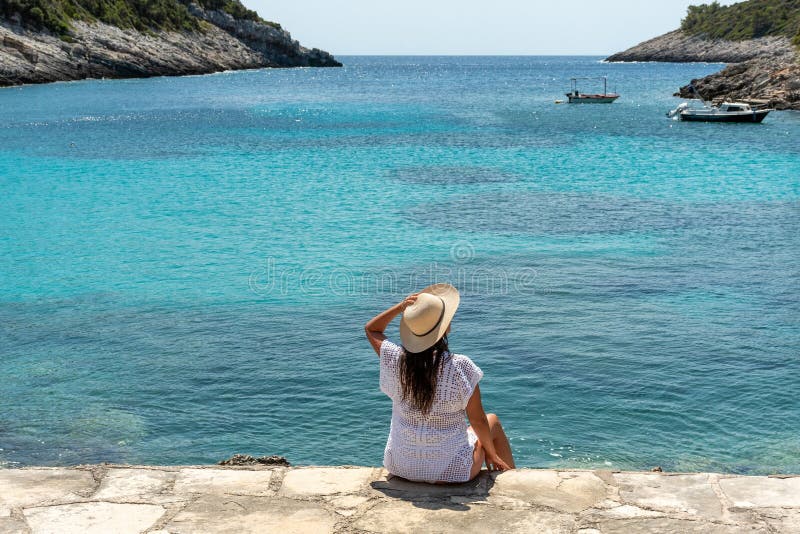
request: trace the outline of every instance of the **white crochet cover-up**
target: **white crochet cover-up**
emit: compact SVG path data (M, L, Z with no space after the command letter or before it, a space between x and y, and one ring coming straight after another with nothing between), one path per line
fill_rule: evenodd
M473 449L477 438L474 433L467 433L466 405L483 374L480 368L464 355L445 353L442 363L431 410L427 415L403 401L398 367L403 348L385 339L380 346L380 389L392 399L392 415L390 431L384 454L384 466L390 473L413 481L432 482L468 482L473 462Z

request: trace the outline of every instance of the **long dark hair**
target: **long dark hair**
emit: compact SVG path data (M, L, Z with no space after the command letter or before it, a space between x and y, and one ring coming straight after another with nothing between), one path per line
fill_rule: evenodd
M433 403L439 372L444 354L449 352L447 334L431 347L419 353L412 353L404 349L399 361L399 373L403 399L426 415L429 413Z

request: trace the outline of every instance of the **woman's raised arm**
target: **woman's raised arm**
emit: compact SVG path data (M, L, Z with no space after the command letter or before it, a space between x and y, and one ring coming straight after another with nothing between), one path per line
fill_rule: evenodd
M386 338L384 332L386 328L396 316L403 312L406 307L414 303L417 298L417 294L412 294L399 303L393 306L374 317L366 323L365 328L366 335L375 352L380 356L380 348L382 343Z

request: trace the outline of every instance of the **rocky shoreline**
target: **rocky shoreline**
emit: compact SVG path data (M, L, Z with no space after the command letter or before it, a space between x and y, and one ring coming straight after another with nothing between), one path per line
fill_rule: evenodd
M797 51L787 37L770 37L741 41L731 41L720 39L709 39L677 30L639 44L627 50L608 57L609 62L655 61L660 62L703 62L730 63L728 67L717 73L695 80L680 88L674 95L686 98L695 98L689 88L691 84L707 101L743 101L782 110L787 109L800 110L800 61Z
M66 41L45 31L31 31L9 20L0 21L0 86L98 78L120 78L206 74L220 71L269 67L333 67L342 65L330 53L321 50L304 48L285 30L249 20L239 20L224 12L205 10L195 4L190 4L190 13L202 21L202 32L174 32L160 31L147 34L102 23L74 22L70 38Z
M691 86L706 99L716 102L723 101L742 101L779 110L800 110L800 63L791 60L779 61L769 58L764 58L730 65L720 72L698 79L692 80L690 85L683 86L675 95L684 98L697 98L692 92Z
M541 532L591 534L674 532L732 533L747 532L797 532L800 527L800 476L745 476L708 473L645 473L612 471L519 469L500 473L483 472L474 480L464 484L436 485L414 483L389 475L384 469L371 467L305 467L135 466L102 464L62 468L0 469L0 532L79 534L112 532L162 534L236 532L392 533L429 532L468 534L490 532L518 533Z

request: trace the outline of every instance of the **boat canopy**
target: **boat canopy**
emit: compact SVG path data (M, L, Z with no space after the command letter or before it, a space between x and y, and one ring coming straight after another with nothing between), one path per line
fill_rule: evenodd
M571 89L573 93L578 93L577 86L579 80L603 80L603 95L608 94L607 87L607 82L608 76L599 76L597 77L571 77Z

